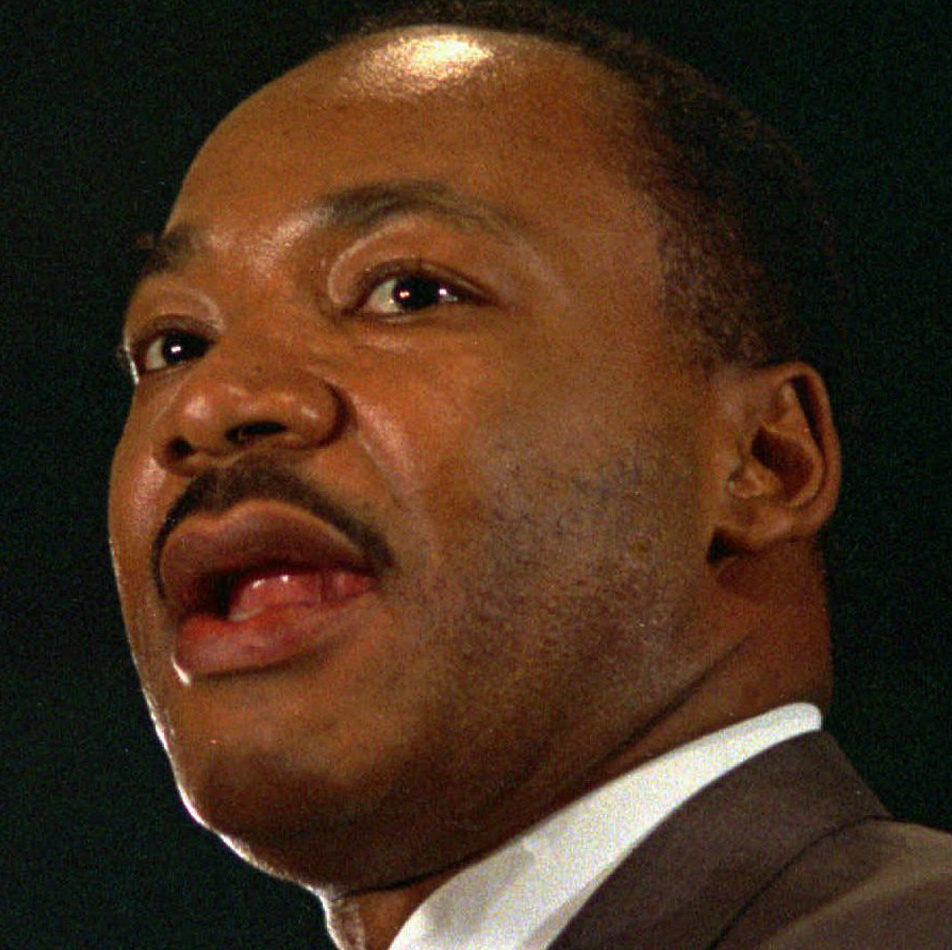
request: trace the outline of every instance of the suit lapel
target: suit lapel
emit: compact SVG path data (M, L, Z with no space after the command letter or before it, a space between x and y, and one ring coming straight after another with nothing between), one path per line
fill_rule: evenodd
M815 733L785 742L747 762L689 800L647 838L605 882L552 945L550 950L700 950L712 947L739 914L784 866L816 839L867 817L887 815L881 804L863 784L829 735Z

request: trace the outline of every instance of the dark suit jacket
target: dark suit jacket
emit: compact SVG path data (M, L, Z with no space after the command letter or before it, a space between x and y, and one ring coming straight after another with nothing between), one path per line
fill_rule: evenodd
M785 742L746 763L699 793L647 838L591 898L550 950L743 950L762 947L771 950L944 950L952 949L952 835L894 821L853 770L831 737L819 732Z

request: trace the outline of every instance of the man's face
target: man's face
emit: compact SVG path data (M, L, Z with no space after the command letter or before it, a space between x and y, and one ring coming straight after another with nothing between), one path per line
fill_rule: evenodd
M112 473L111 532L122 602L137 667L183 794L195 814L255 861L318 884L373 887L442 867L492 845L580 790L696 676L706 660L693 619L710 536L705 498L707 397L701 373L682 364L659 309L659 269L654 231L599 125L598 68L534 41L443 31L371 39L324 56L269 86L228 118L198 155L172 212L160 266L139 285L130 304L125 335L141 375Z

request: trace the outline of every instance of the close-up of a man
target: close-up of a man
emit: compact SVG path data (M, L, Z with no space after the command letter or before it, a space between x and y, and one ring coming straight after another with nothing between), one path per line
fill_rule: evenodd
M192 164L130 300L121 342L136 388L111 475L110 535L125 623L147 701L188 810L247 861L320 897L332 938L344 950L559 950L952 947L952 837L892 820L820 725L834 688L821 532L841 491L840 447L825 375L837 359L843 305L824 215L800 159L764 125L695 72L639 40L550 9L457 5L366 27L265 86L221 121Z

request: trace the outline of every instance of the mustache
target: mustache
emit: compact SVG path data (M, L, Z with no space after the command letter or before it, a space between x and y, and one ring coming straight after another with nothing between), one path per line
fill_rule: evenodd
M185 519L196 514L222 514L245 501L258 500L275 500L303 510L335 528L356 546L366 553L374 570L379 571L394 564L393 553L381 532L305 481L290 468L270 459L246 457L225 468L210 468L196 477L171 507L153 541L151 563L153 578L160 593L163 589L159 568L161 553L170 534Z

